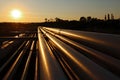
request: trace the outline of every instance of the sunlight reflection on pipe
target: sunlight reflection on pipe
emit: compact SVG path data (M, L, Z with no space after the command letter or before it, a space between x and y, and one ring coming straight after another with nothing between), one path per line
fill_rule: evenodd
M58 47L71 59L79 66L87 73L93 77L95 79L96 76L93 75L91 71L84 66L80 61L79 59L78 61L76 57L75 59L75 56L71 54L72 53L63 48L61 44L60 44L55 40L54 39L54 38L49 35L46 33L46 34Z
M15 61L10 68L7 73L4 77L3 80L8 80L9 76L14 73L11 72L14 72L16 68L16 67L19 63L20 60L21 62L21 57L23 57L24 53L24 51L22 50ZM28 46L29 45L29 41L28 41L25 46Z
M74 42L69 39L67 39L63 37L49 31L46 31L53 35L69 43L85 51L101 59L106 61L107 60L103 57L102 53L99 55L98 55L94 53L90 50L85 48L85 46L79 44L78 46L78 43ZM98 52L97 51L97 53L98 53ZM107 59L108 59L108 58L107 57Z
M47 32L55 36L68 43L75 46L76 47L82 50L83 50L91 55L95 57L97 57L97 59L99 59L107 63L110 63L107 65L111 65L114 66L114 67L119 69L118 64L119 66L120 61L119 61L116 59L110 56L108 56L91 48L89 48L83 45L73 41L69 39L58 35L54 33L47 30Z
M79 78L71 68L68 64L64 59L65 58L61 58L69 69L73 74L77 80L82 80L80 79ZM72 78L70 79L72 80Z
M47 74L45 74L49 77L47 78L50 79L50 75L47 62L46 57L44 50L44 45L42 40L43 38L39 29L38 30L38 39L40 43L39 44L40 51L38 52L41 52L42 57L43 61L42 64L43 62L44 66L43 68L45 68L45 70ZM40 54L39 55L40 57Z
M2 49L6 48L8 46L14 42L15 41L10 41L7 43L2 45L1 48Z
M40 42L41 53L43 60L44 66L46 70L48 77L50 78L48 66L45 53L44 52L43 46L41 45L43 45L41 41Z
M102 80L100 79L104 80L102 79L106 80L107 78L107 80L114 79L112 80L116 79L119 80L119 78L111 73L111 72L108 71L97 64L95 63L91 60L85 56L81 54L81 53L77 51L73 48L69 46L60 40L56 38L55 39L55 34L54 36L46 32L46 29L45 31L42 29L41 29L44 34L53 42L55 43L57 48L61 50L63 53L62 55L67 57L69 60L67 61L72 60L73 64L77 64L75 65L80 67L78 68L83 71L86 75L86 79L88 76L88 79L97 80ZM77 73L78 76L80 73ZM69 37L71 37L70 35Z
M83 39L89 41L96 42L94 43L106 44L109 45L103 41L92 38L88 37L78 34L75 33L70 31L65 30L61 29L63 30L55 28L49 28L43 27L43 29L45 29L49 30L58 34L65 35L69 37L70 36L71 37Z

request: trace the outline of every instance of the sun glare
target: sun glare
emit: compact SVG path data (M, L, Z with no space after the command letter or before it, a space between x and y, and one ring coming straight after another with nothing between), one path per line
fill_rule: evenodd
M19 10L12 10L11 12L11 16L15 19L19 19L21 16L21 11Z

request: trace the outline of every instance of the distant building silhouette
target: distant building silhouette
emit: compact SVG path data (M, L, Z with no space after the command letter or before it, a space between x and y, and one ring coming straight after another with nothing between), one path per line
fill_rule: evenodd
M114 20L114 15L112 13L110 16L109 12L106 16L105 14L105 19L104 17L105 21L108 20Z
M110 20L110 15L108 13L108 20Z
M114 20L114 16L115 15L111 14L111 20Z
M105 16L105 22L107 19L106 14Z

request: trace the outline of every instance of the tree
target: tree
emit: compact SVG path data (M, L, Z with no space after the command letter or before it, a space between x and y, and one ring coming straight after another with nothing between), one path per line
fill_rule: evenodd
M47 20L49 19L45 18L45 22L49 21Z
M90 22L92 20L91 16L88 16L87 18L87 22Z
M57 22L62 22L65 21L61 19L56 17L55 20Z
M80 20L80 22L86 22L86 18L85 17L81 17Z

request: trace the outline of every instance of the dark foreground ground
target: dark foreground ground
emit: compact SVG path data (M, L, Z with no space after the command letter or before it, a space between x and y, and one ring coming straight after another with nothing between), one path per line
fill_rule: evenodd
M38 79L45 80L80 80L78 79L87 80L120 80L120 66L119 68L120 62L120 47L119 43L120 39L120 22L119 20L115 20L113 21L92 21L88 22L72 21L59 21L55 22L33 23L0 23L0 80L33 80L40 80ZM55 31L58 29L49 28L45 27L43 28L37 26L45 26L59 28L57 32L58 33L57 35ZM108 34L100 34L102 33L110 33ZM64 30L66 29L72 29L70 30ZM38 34L34 32L38 32L40 34ZM117 35L112 35L114 34L119 34ZM76 31L79 30L81 31ZM91 32L86 32L89 31ZM8 36L10 37L5 37Z

